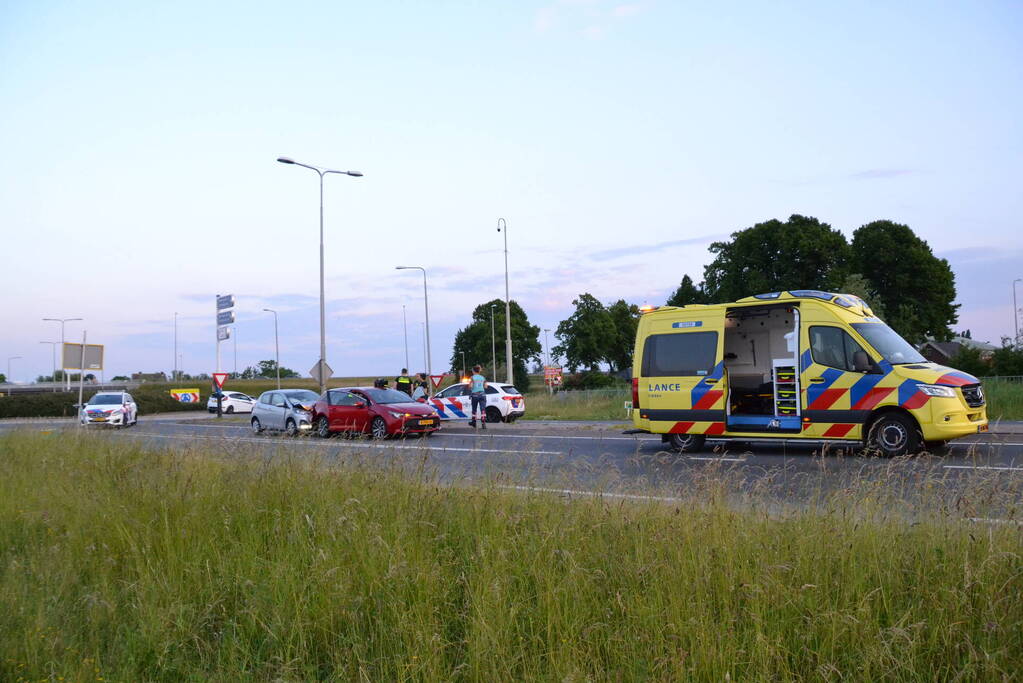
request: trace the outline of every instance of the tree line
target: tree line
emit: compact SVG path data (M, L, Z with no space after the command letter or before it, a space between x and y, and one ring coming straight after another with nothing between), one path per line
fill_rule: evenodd
M906 225L880 219L857 228L850 241L834 227L813 217L793 215L784 221L773 219L734 232L727 241L714 242L708 247L714 258L704 269L699 283L685 272L678 287L666 297L665 305L726 303L756 294L784 290L812 289L857 295L869 304L875 313L910 342L920 343L927 339L946 340L952 337L952 325L958 321L955 278L947 260L935 256L930 246ZM639 307L622 299L605 304L586 291L573 300L574 313L559 323L553 335L558 343L551 351L573 373L581 368L595 371L606 366L611 373L631 367ZM498 298L475 307L470 324L457 333L451 360L452 369L460 369L464 352L467 364L492 365L491 327L493 323L499 371L504 368L504 301ZM527 383L526 363L541 361L540 328L531 324L519 303L511 301L511 315L515 381Z

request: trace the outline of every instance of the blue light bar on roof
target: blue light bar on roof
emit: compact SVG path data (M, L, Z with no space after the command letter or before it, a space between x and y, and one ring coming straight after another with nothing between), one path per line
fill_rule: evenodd
M817 290L789 290L790 294L795 297L811 298L815 298L827 301L831 301L834 296L833 294Z

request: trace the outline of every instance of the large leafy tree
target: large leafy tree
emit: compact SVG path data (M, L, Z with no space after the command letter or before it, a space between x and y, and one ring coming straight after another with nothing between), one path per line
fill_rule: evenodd
M880 219L862 226L854 232L851 249L851 262L853 271L864 276L882 304L888 324L911 342L921 342L929 336L939 340L948 340L953 335L950 326L958 320L954 275L947 261L935 256L926 241L919 238L908 226Z
M802 289L838 290L846 277L850 252L849 245L843 234L812 217L793 215L785 222L773 219L733 233L729 242L713 242L709 248L716 258L705 268L704 285L709 301L726 302L763 292Z
M466 366L470 368L477 363L487 369L485 373L497 379L503 378L506 366L505 339L505 302L501 299L495 299L478 305L473 311L471 323L457 332L451 358L451 367L460 370L462 366L462 352L464 352ZM515 300L510 301L511 320L511 332L514 360L513 371L519 390L525 390L528 384L527 365L529 361L538 361L542 350L539 338L540 328L530 323L525 312ZM493 325L498 369L492 368L492 339L491 306L493 306Z
M624 299L620 299L606 308L614 327L614 333L608 340L605 357L612 371L624 369L632 365L636 334L640 313L638 306L634 304L628 304Z
M667 300L666 305L673 306L684 306L690 304L702 304L707 303L707 298L706 293L703 288L703 284L695 285L693 281L687 273L683 278L679 286Z
M584 293L572 302L576 309L569 318L560 322L555 334L560 343L553 349L555 355L564 357L569 370L574 373L580 367L587 367L592 370L598 370L601 362L605 361L607 356L608 342L616 336L615 322L605 306L589 293Z

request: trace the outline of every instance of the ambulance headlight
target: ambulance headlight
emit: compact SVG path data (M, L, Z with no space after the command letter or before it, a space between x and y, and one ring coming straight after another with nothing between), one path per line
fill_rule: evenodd
M938 385L919 384L921 385L917 385L917 389L926 395L931 397L954 398L955 396L955 390L951 387Z

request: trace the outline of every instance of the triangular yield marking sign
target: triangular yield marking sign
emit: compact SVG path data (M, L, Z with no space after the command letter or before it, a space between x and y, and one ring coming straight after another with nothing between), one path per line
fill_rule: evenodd
M213 378L215 383L218 388L222 388L224 383L228 376L228 373L213 373Z
M443 380L446 375L442 374L440 375L429 375L434 389L438 388L440 384Z

